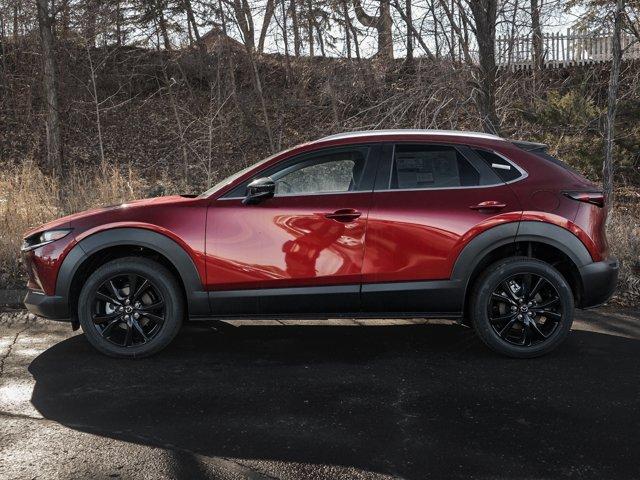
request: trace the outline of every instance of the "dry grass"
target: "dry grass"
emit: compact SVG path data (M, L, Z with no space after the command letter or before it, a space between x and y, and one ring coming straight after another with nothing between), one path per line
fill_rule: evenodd
M620 260L621 266L617 291L613 301L620 304L637 307L640 302L640 193L635 189L618 193L618 201L616 207L612 210L608 230L608 237L612 254Z
M59 180L46 175L31 162L25 162L21 166L5 169L0 174L0 288L20 286L24 283L22 269L19 262L19 250L23 233L30 228L59 217L90 208L120 203L145 196L149 186L131 170L123 172L113 166L105 165L99 166L92 176L73 170Z
M55 179L44 174L33 164L26 162L21 167L5 169L0 175L0 288L21 287L25 281L19 259L19 251L22 235L28 229L61 216L90 208L121 203L136 198L174 192L177 188L168 178L151 186L134 170L122 170L110 165L100 165L91 175L80 171L71 171L62 179ZM614 302L626 305L637 305L640 301L640 205L640 194L634 189L618 193L618 203L612 212L608 235L612 251L621 261L621 270L618 288Z

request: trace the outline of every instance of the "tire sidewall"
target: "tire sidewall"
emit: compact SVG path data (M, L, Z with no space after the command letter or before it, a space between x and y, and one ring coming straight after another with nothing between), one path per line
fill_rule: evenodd
M566 339L571 328L574 311L574 300L572 291L568 283L561 273L552 266L542 261L525 257L513 259L499 263L490 268L478 281L472 299L472 311L474 328L482 340L493 350L506 355L519 358L528 358L543 355L553 350ZM524 272L536 274L542 276L556 288L560 299L562 310L562 320L550 338L535 346L523 347L511 344L500 338L491 325L488 316L488 304L492 293L500 283L512 276Z
M183 302L178 284L172 274L163 266L149 259L133 257L129 257L111 261L101 266L88 278L81 291L78 302L78 316L82 329L90 343L101 352L111 356L123 358L139 358L149 356L164 348L176 335L181 325L183 316ZM154 286L159 290L165 301L165 320L159 332L148 342L142 345L124 348L116 345L103 338L94 326L92 318L92 304L96 290L106 281L116 275L130 273L138 274L152 281Z

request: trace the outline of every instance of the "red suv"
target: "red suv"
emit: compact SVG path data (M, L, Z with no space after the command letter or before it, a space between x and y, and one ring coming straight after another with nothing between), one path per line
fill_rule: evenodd
M459 319L475 328L480 338L495 351L514 357L534 357L551 351L568 336L575 307L586 308L606 302L616 286L618 262L609 257L604 229L606 212L602 191L546 152L543 144L505 140L493 135L448 131L404 130L358 132L331 136L281 152L231 176L197 197L177 196L149 199L75 214L38 227L25 235L23 253L29 276L25 305L32 313L52 319L69 319L76 329L80 324L92 345L105 354L120 357L143 357L161 350L174 338L183 320L247 318L426 317Z

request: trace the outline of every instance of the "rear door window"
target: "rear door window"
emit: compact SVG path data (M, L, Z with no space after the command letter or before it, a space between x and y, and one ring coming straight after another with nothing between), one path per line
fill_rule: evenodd
M477 159L466 158L457 147L447 145L397 144L394 149L392 169L388 188L402 190L457 188L489 185L501 183L500 179L495 175Z

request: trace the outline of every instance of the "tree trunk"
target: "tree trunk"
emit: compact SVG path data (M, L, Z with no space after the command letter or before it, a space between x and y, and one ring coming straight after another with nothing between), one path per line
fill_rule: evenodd
M162 37L165 50L171 50L172 48L169 37L167 27L166 20L163 12L161 8L158 14L158 21L160 32ZM189 28L189 32L191 32L190 27Z
M289 83L291 75L290 53L289 46L288 30L287 15L287 10L285 0L281 0L282 20L282 30L284 46L285 53L286 79L287 84Z
M430 60L434 60L434 56L431 50L425 42L424 40L413 24L409 19L406 12L402 8L399 3L398 0L394 0L394 6L401 16L403 21L406 23L408 30L412 32L414 36L427 55ZM410 50L413 51L413 46ZM413 54L410 55L413 57Z
M392 60L394 56L393 52L392 21L390 9L390 0L380 0L380 5L379 14L375 16L367 14L364 9L362 4L362 0L354 0L354 4L356 16L359 22L366 27L372 27L377 30L378 40L378 50L376 56L385 60Z
M349 16L348 7L346 0L343 0L341 4L342 4L343 15L345 24L345 40L346 46L347 58L351 58L351 47L350 20Z
M312 0L307 0L307 27L309 50L309 55L312 59L315 55L314 48L314 26L313 11L313 7Z
M98 7L98 0L85 0L84 21L84 38L86 43L91 47L95 47L96 43L97 28L97 19L96 19Z
M450 30L451 44L451 58L454 63L456 60L456 51L455 24L455 0L451 0L451 11L450 20L451 26Z
M440 44L439 40L438 21L435 10L435 1L432 1L431 4L430 9L434 26L434 39L435 57L440 59Z
M542 32L540 20L541 6L541 0L531 0L530 6L531 8L532 43L533 51L533 62L536 69L541 70L544 66L544 57L542 37Z
M621 34L625 4L625 0L617 0L614 21L614 30L612 36L612 56L611 67L608 91L607 112L605 120L605 136L603 170L603 188L607 202L607 207L610 209L612 205L614 196L613 181L614 170L613 157L613 153L615 138L615 124L617 109L619 82L621 63L622 59Z
M17 44L19 37L19 13L18 4L19 3L15 2L13 8L13 38L15 43Z
M261 29L258 46L258 52L261 53L264 51L264 46L269 26L275 10L275 0L267 0L263 22Z
M56 66L54 46L54 40L52 30L52 21L49 13L48 0L37 0L37 15L41 42L43 63L43 84L46 102L47 113L46 118L47 156L49 167L54 171L59 171L62 165L62 155L61 132L59 113L59 104L57 88Z
M322 34L322 31L319 24L315 21L314 24L316 31L317 35L318 43L322 57L326 57L325 49L324 46L324 42Z
M120 0L116 0L116 42L117 46L121 46L123 42L122 35L122 20L121 5Z
M59 29L60 34L59 38L66 41L69 37L70 25L70 13L71 15L70 9L69 0L63 0L60 7L61 13L61 26L60 31Z
M91 55L91 50L87 44L86 50L91 76L92 90L92 94L94 102L96 121L97 132L100 155L102 165L105 165L105 158L103 141L102 134L102 129L100 111L100 105L97 88L96 81L96 74Z
M354 25L350 23L351 32L352 34L354 47L356 58L360 63L360 59L361 60L360 47L358 36L358 32Z
M258 96L262 110L264 125L269 142L271 153L275 153L275 147L274 138L269 118L268 111L264 94L261 80L255 59L254 52L248 50L249 59L251 63L255 90Z
M234 13L236 17L236 21L242 35L244 43L248 50L252 52L255 51L254 27L252 14L250 6L246 0L234 0L233 5Z
M481 124L484 131L488 133L500 134L500 126L496 111L496 86L497 68L495 58L495 37L497 14L497 0L473 0L468 3L474 19L476 38L478 45L479 65L476 71L476 83L474 97L477 108L481 118Z
M192 29L193 34L195 38L196 43L200 44L201 37L199 31L196 21L191 2L190 0L184 0L184 7L187 15L187 19Z
M405 10L406 14L406 44L406 59L409 63L413 61L413 28L412 5L412 0L406 0L406 6Z
M291 14L292 18L292 25L294 37L294 54L296 57L300 57L301 42L297 8L296 0L291 0L290 5Z

